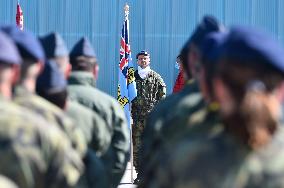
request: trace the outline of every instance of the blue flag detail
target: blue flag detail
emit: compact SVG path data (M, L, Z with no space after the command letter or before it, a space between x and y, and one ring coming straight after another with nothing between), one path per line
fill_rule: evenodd
M135 72L132 61L129 40L129 23L128 16L126 16L125 20L123 25L121 38L120 43L120 53L119 72L118 95L117 99L120 104L124 110L128 121L129 129L131 129L130 120L131 122L131 117L130 106L131 102L137 95L136 85L134 73Z

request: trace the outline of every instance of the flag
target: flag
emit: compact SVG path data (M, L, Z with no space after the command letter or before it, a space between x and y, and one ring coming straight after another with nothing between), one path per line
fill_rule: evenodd
M19 3L19 0L17 3L16 19L16 24L22 31L24 27L24 20L23 13L21 7Z
M129 12L129 8L126 4L125 11L125 19L123 24L121 37L120 42L120 59L119 64L118 95L117 99L121 106L124 110L128 121L128 125L130 129L131 128L130 124L131 116L131 108L130 110L131 105L130 105L132 100L137 96L136 85L134 74L135 71L133 66L129 41L129 23L128 16Z

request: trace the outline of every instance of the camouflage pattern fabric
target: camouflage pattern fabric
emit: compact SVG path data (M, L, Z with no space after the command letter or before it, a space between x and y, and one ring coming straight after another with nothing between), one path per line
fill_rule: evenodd
M188 119L191 117L191 114L203 108L205 104L199 91L197 83L194 81L187 82L187 83L182 91L176 94L173 94L167 97L158 104L149 115L148 119L147 119L144 133L142 135L142 146L141 159L140 161L143 168L141 171L143 177L145 169L155 169L150 165L156 164L155 160L160 152L161 148L172 140L179 137L179 133L183 133L187 129L186 127Z
M172 154L172 149L177 147L180 142L186 138L187 139L193 141L200 139L204 139L209 138L215 136L219 134L223 131L223 127L220 121L218 113L218 109L212 108L212 104L202 107L198 106L190 108L192 111L183 111L186 113L191 115L187 116L181 116L179 121L176 121L176 125L168 128L170 129L161 130L160 135L164 135L159 138L160 143L156 143L160 148L156 148L156 152L152 151L151 156L148 161L142 164L147 164L147 166L143 166L144 173L143 176L143 180L141 183L140 187L148 187L151 182L155 181L155 177L157 166L161 161L167 161Z
M204 188L208 187L217 188L269 188L284 187L284 134L283 129L281 126L273 137L269 144L257 150L257 151L250 149L247 145L243 144L233 136L225 132L219 134L215 136L197 140L187 139L180 142L178 148L171 151L171 156L167 158L167 160L160 161L160 164L157 170L156 176L148 187L152 188L157 187L174 187L178 188L189 187Z
M95 80L93 77L92 73L87 72L83 71L73 71L70 76L68 82L68 91L70 99L79 103L90 109L100 116L104 121L111 136L111 144L106 154L101 157L103 161L108 174L108 181L112 183L112 187L117 187L124 173L129 156L129 150L130 146L129 141L129 137L130 137L127 123L124 111L120 106L116 99L95 88Z
M54 125L48 123L42 118L33 113L27 109L23 108L3 99L0 99L0 165L0 173L9 178L22 188L31 188L35 187L39 188L50 187L74 187L76 184L83 170L83 164L78 154L71 146L71 144L63 132Z
M138 71L135 71L134 76L135 74L137 92L137 96L132 102L132 110L131 112L133 120L136 122L136 121L145 120L150 112L152 111L154 107L161 99L165 98L166 94L166 86L163 80L158 73L157 73L152 70L148 73L148 74L145 79L143 79L139 76Z
M133 147L133 165L134 165L137 172L141 170L139 158L142 144L141 141L141 135L145 127L145 121L141 120L136 122L135 127L134 125L132 129L132 133Z
M146 119L150 112L152 111L156 104L166 96L166 86L163 80L157 72L151 70L148 74L144 80L139 75L137 70L134 74L135 75L137 91L137 97L132 101L132 105L131 112L133 120L132 130L133 150L133 154L134 164L136 171L140 172L140 159L139 157L142 152L141 149L142 143L141 138L145 128L146 123Z
M23 86L18 86L15 90L14 95L14 99L13 101L21 106L31 110L32 111L42 117L47 121L52 124L58 126L67 136L70 139L73 146L78 152L82 158L85 154L87 149L87 144L85 139L83 133L79 127L75 125L71 119L59 108L43 98L26 90Z

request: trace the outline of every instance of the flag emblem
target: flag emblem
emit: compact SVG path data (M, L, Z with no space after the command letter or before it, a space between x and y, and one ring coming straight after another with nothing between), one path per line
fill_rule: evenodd
M125 12L125 19L123 24L121 37L120 42L120 52L119 71L119 75L118 92L117 99L121 106L124 110L128 120L129 129L130 127L130 104L133 99L137 96L136 85L134 73L135 71L132 62L130 45L129 40L129 24L128 15L129 13L127 9Z

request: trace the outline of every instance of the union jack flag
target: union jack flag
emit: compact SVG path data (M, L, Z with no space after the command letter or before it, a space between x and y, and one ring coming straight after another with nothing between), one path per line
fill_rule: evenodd
M17 3L16 19L16 25L20 28L18 29L23 30L24 28L24 21L23 12L19 3L19 0Z
M136 85L134 74L135 71L133 66L129 41L129 29L128 10L125 14L125 18L123 26L122 31L120 42L120 53L119 72L118 95L117 99L122 107L123 107L127 117L128 121L129 128L131 128L130 123L130 104L133 99L137 96Z

